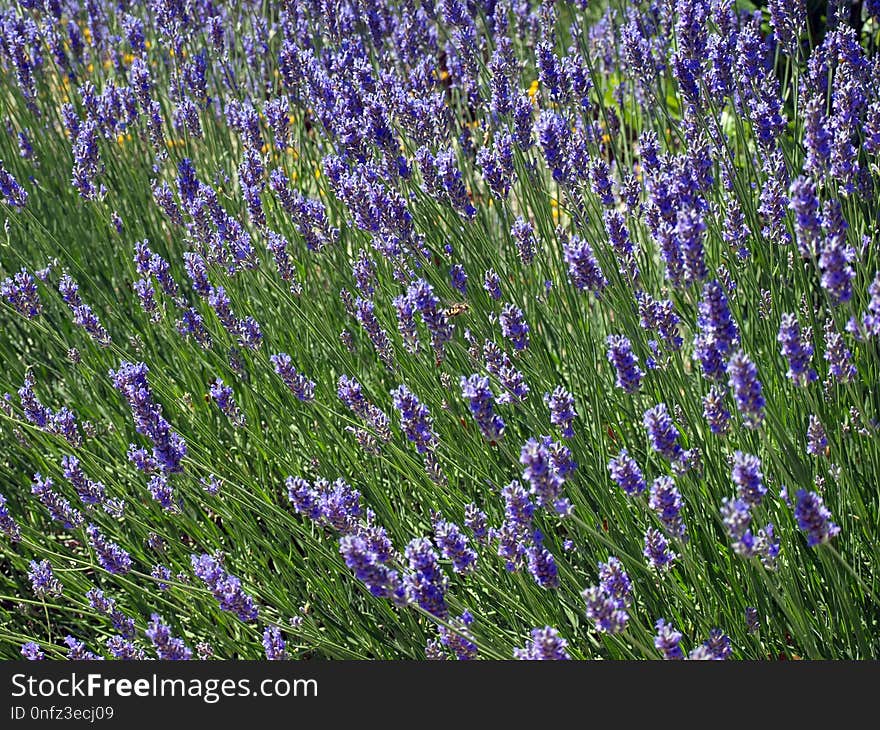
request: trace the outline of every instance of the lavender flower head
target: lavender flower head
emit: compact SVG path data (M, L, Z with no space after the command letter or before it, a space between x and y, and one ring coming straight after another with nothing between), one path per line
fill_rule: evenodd
M680 461L684 452L682 446L678 443L679 433L672 420L665 403L661 403L644 412L643 422L653 449L671 462Z
M430 451L437 444L437 436L433 429L433 420L429 411L407 387L403 384L391 392L394 406L399 411L401 427L409 440L415 444L418 453L424 454Z
M430 540L426 538L416 538L409 543L404 551L410 569L404 576L404 582L408 596L424 610L442 620L449 614L445 599L447 580L440 567L439 560Z
M511 231L520 259L524 265L530 265L533 261L535 256L537 245L537 240L535 236L534 228L530 222L519 216L512 226Z
M645 491L647 487L645 479L637 462L631 457L626 449L622 449L620 453L607 464L612 480L629 496L637 495Z
M246 424L245 416L235 402L233 394L232 388L224 384L222 379L218 377L212 382L209 392L211 397L222 413L226 415L235 427L244 427Z
M657 635L654 640L654 645L662 654L664 659L669 660L684 660L684 654L680 646L680 643L683 637L681 633L676 630L673 625L668 623L662 618L656 622Z
M680 515L683 504L682 496L671 477L665 475L655 478L651 488L649 502L650 508L655 511L669 534L676 537L684 537L686 532L685 525Z
M32 589L37 597L43 598L61 595L63 588L62 584L54 576L51 565L47 559L39 562L31 560L29 566L28 577L31 582Z
M823 499L819 494L801 489L797 492L794 512L799 529L806 533L808 546L813 547L827 542L840 533L840 527L831 522L831 513L824 504Z
M477 554L469 546L467 537L456 524L443 520L438 515L433 518L433 525L436 543L444 558L452 562L454 572L460 574L469 574L476 568Z
M51 478L43 478L41 474L35 473L33 479L31 493L45 506L53 520L62 524L65 529L71 530L79 527L85 522L81 513L70 505L69 501L53 490L53 482Z
M462 376L460 380L462 395L468 401L470 410L483 436L487 441L494 442L499 440L502 436L505 428L505 424L502 418L494 412L494 398L490 386L489 378L475 374L468 377Z
M484 288L495 301L502 299L502 293L500 287L500 278L494 270L490 269L485 272L484 283Z
M757 456L737 451L734 455L731 477L733 481L737 486L737 497L750 506L759 505L768 489L763 485L761 469L761 463Z
M644 373L638 366L638 358L633 354L629 339L622 335L609 335L606 340L608 348L607 353L607 359L614 366L616 373L616 386L630 394L639 390Z
M0 493L0 533L4 534L11 543L19 542L21 538L21 533L20 528L10 514L7 505L7 499Z
M296 371L292 364L292 358L286 353L282 352L275 355L270 356L270 360L273 365L275 372L295 396L302 402L310 402L314 400L315 382L311 380L304 375Z
M37 317L42 313L42 304L40 300L35 279L24 267L20 272L0 282L0 293L20 315L30 319Z
M524 468L522 478L530 485L530 493L535 495L538 504L548 509L553 509L559 514L566 514L571 510L571 505L568 499L561 496L561 490L565 480L565 476L557 467L559 462L554 458L555 444L548 436L540 439L529 438L523 446L520 453L520 463Z
M87 649L85 643L78 640L71 635L67 635L64 639L64 643L68 648L67 659L71 661L80 661L85 660L90 661L101 660L104 658L92 652Z
M722 520L730 538L734 552L746 558L758 557L766 568L773 570L780 548L779 543L775 538L773 525L769 523L755 534L751 528L752 517L750 511L750 505L741 499L723 499L721 511Z
M785 313L782 317L777 339L781 346L781 351L789 365L787 376L798 385L806 385L817 380L817 372L809 365L813 352L813 347L807 342L803 342L800 326L795 314Z
M582 595L587 604L586 616L593 621L597 632L613 634L619 633L625 629L629 619L627 611L630 600L631 583L617 558L610 558L606 564L599 563L600 583L583 590Z
M187 647L181 638L173 637L169 626L163 623L163 619L159 615L153 613L145 633L155 647L158 658L162 660L191 660L193 651Z
M34 661L45 660L45 654L39 644L32 642L26 642L21 649L21 655L25 660Z
M700 361L704 376L715 381L723 379L726 361L739 339L739 332L730 312L724 289L718 281L712 280L704 284L702 298L698 306L698 333L694 342L694 358Z
M523 660L567 660L572 659L567 651L567 641L559 635L557 630L548 626L543 628L536 628L531 631L530 638L524 648L518 648L514 650L513 655L514 659Z
M560 427L563 438L569 439L574 437L574 430L571 424L577 416L574 406L574 396L559 385L550 393L545 393L544 398L545 405L550 409L550 422L555 426Z
M269 626L264 631L262 641L264 647L266 659L270 661L277 661L287 659L286 643L282 636L280 629L276 626Z
M445 344L452 339L453 331L453 326L449 321L444 311L439 305L439 301L435 294L432 286L424 279L420 279L408 287L407 296L421 316L430 334L432 347L438 358L442 357Z
M182 472L182 461L186 453L186 445L182 437L171 429L170 423L162 416L162 406L154 401L147 379L148 367L143 363L132 363L123 361L117 371L109 371L115 387L127 400L134 416L137 432L149 438L153 443L153 456L166 473Z
M365 584L373 596L389 598L399 605L403 605L408 600L405 594L405 590L397 572L386 565L390 557L385 550L379 549L377 545L363 534L349 534L341 537L339 541L339 550L348 568L354 572L356 578Z
M709 391L703 399L703 414L709 426L710 430L713 434L723 434L728 431L731 414L725 405L725 390L715 385Z
M20 210L24 208L28 198L28 194L15 178L5 167L1 159L0 161L0 195L6 204Z
M467 283L468 277L463 266L460 264L455 264L450 271L450 277L452 286L464 297L467 293Z
M732 356L727 366L728 383L734 394L738 409L743 416L748 427L757 428L763 423L764 415L765 400L762 394L762 386L757 377L757 368L745 353L741 351Z
M808 454L816 456L824 455L828 445L828 441L824 427L822 423L816 415L810 414L807 432L807 446L806 450Z
M529 345L529 326L525 320L524 314L521 309L512 304L508 303L503 306L499 319L501 326L502 334L512 342L516 350L520 351L526 349Z
M116 544L108 540L103 536L98 527L93 524L88 524L86 531L90 545L97 555L99 565L110 573L119 575L128 573L132 566L132 562L129 554Z
M586 241L575 235L565 244L563 249L564 259L568 267L569 278L579 291L591 291L598 297L603 289L608 286L608 282L596 258L592 248Z
M659 572L669 569L678 556L669 548L669 544L661 531L649 527L645 534L643 554L651 568Z
M258 611L253 599L245 593L238 578L229 574L223 567L219 560L208 554L192 555L191 560L195 575L203 581L218 602L222 610L234 613L244 622L251 622L257 619Z
M542 543L543 537L540 532L536 532L534 544L527 548L526 553L528 570L538 585L546 589L554 589L559 586L558 569L553 555Z

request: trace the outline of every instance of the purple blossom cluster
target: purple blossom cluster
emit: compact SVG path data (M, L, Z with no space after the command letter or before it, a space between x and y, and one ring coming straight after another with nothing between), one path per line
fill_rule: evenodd
M502 438L505 428L504 420L494 410L494 398L488 377L475 374L469 377L461 376L461 383L462 397L467 400L471 413L484 438L490 442L496 442Z
M107 539L96 525L90 523L86 529L89 544L94 551L101 567L109 573L119 575L126 574L131 570L132 562L128 553L117 544Z
M523 373L515 367L510 356L500 348L493 341L487 340L482 348L486 369L491 375L496 377L503 390L496 399L499 404L522 402L530 392Z
M36 380L32 372L28 371L25 375L23 386L17 391L25 420L43 431L62 437L73 447L78 447L82 445L82 435L74 413L68 407L63 407L56 412L41 402L34 391ZM9 401L9 395L4 398Z
M680 434L669 414L666 404L661 403L645 411L643 418L643 424L647 432L652 448L663 457L672 462L681 460L685 451L679 442Z
M571 659L567 650L568 642L560 636L557 630L549 626L547 627L533 629L525 647L515 649L513 655L514 659L523 660L567 660Z
M344 534L353 532L362 511L360 493L349 485L341 478L332 483L320 478L312 483L300 477L288 477L285 483L288 491L288 497L295 511L315 521L327 525Z
M21 541L21 529L9 512L8 503L7 499L0 493L0 531L12 543Z
M43 310L35 278L23 267L19 272L0 281L0 293L7 301L21 316L32 319L40 315Z
M296 370L292 364L292 358L286 353L282 352L275 355L270 356L270 360L273 365L275 372L295 396L302 402L309 402L314 400L315 382Z
M246 426L246 418L234 400L233 391L231 387L224 384L223 380L218 377L210 384L209 395L221 412L229 419L233 426L241 428Z
M577 415L574 402L574 396L561 386L557 386L552 392L545 393L544 401L550 412L550 421L552 425L559 427L563 438L568 439L573 438L575 434L572 424Z
M258 609L253 599L245 593L238 578L229 574L223 566L221 560L214 556L207 554L190 556L194 573L206 586L218 602L221 609L235 614L241 621L248 622L256 621L258 615Z
M707 660L722 661L728 659L732 655L731 639L719 629L712 629L709 640L694 648L686 657L681 647L683 636L672 624L661 618L655 624L656 633L653 644L665 660Z
M622 335L609 335L607 339L607 359L614 366L616 374L616 385L626 393L630 394L639 390L644 373L638 366L638 357L633 354L630 340Z
M737 488L736 498L723 500L721 512L722 519L731 541L734 552L747 558L758 557L766 568L773 569L780 551L780 544L775 534L774 524L769 523L755 533L751 528L753 510L761 504L768 488L763 484L760 459L753 455L738 451L733 455L731 477Z
M622 449L618 455L609 461L608 468L612 479L628 496L639 495L647 489L647 484L638 463L631 457L626 449Z
M110 335L100 322L90 306L84 303L79 294L79 286L70 275L64 273L58 283L58 290L63 300L69 307L73 315L74 323L83 328L96 343L103 347L109 347L111 343Z
M152 643L158 658L162 660L190 660L192 656L192 651L181 638L172 636L170 627L164 623L162 617L153 613L145 633Z
M419 454L425 454L434 448L437 443L437 436L433 428L433 420L427 407L420 402L407 386L402 384L391 393L395 409L399 412L400 424L408 440L414 443Z
M154 468L158 468L168 475L183 471L182 461L186 454L186 443L178 433L172 430L170 423L164 418L162 406L155 401L147 379L148 368L145 363L134 363L123 361L116 371L111 370L110 375L114 388L120 392L129 404L135 423L137 432L149 439L153 445L152 455ZM141 466L146 462L140 461Z
M596 630L601 633L616 634L625 630L629 620L628 608L631 602L631 582L618 558L610 557L607 563L599 563L599 583L586 589L581 593L587 604L586 612L587 618L593 622Z
M569 475L577 468L572 459L571 451L563 445L553 441L549 436L543 436L539 439L533 438L528 439L520 451L520 463L524 468L522 479L529 487L530 494L534 495L538 506L553 510L563 516L571 511L571 502L561 495L562 488Z
M28 572L28 577L31 583L32 590L37 597L43 599L50 597L60 596L63 590L61 582L54 576L51 565L48 560L36 561L30 561L30 562L30 569Z
M649 506L656 514L667 532L674 537L684 537L686 532L686 526L680 514L683 506L683 498L672 477L664 475L656 478L651 486L649 498Z
M812 547L825 543L840 534L840 527L831 521L831 513L824 504L822 497L813 491L799 490L796 496L796 501L794 513L798 526L806 535L808 545Z

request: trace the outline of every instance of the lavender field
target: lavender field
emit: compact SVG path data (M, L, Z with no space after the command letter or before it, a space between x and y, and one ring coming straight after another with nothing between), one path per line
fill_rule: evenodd
M880 649L880 1L588 0L148 0L0 0L0 604L0 659L872 659Z

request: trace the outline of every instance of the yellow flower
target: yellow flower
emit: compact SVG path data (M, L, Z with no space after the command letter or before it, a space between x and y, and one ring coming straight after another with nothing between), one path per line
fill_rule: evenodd
M528 91L528 94L531 100L534 101L539 89L539 81L536 79L532 81Z

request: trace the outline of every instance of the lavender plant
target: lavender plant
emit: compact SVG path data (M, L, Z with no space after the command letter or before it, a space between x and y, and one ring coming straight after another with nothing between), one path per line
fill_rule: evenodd
M880 579L880 201L880 19L872 2L819 28L804 2L771 2L762 10L747 0L450 2L317 2L0 2L0 498L0 659L287 659L310 658L578 659L877 658Z

